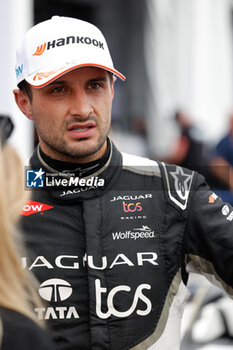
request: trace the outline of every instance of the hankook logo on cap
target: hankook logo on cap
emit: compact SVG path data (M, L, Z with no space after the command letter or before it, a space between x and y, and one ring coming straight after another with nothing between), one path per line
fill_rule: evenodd
M46 43L46 42L38 46L37 47L35 51L32 55L35 56L39 56L43 54L46 49L49 50L53 48L71 44L83 44L92 45L96 47L100 48L104 50L104 43L96 39L94 39L89 37L71 36L73 35L63 38L55 39Z
M39 291L40 296L45 300L48 301L52 301L56 302L63 301L67 299L71 296L73 290L71 286L67 281L60 279L53 278L43 282L40 286Z
M40 44L42 45L38 46L36 50L33 54L34 55L40 55L45 51L46 47L46 43L43 43L45 44Z

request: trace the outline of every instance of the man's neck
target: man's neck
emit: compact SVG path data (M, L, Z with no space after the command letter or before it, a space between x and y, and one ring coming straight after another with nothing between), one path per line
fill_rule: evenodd
M109 157L111 148L110 142L111 141L107 140L107 149L104 155L100 158L96 160L90 162L84 163L79 163L78 160L75 163L54 159L50 157L42 151L41 147L39 145L39 156L43 161L45 163L51 168L57 170L55 171L64 172L69 171L76 172L76 171L80 173L80 175L85 175L96 171L102 167L107 161Z

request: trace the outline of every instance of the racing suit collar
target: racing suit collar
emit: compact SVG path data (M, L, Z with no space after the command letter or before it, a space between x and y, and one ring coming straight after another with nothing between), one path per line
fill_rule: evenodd
M103 157L94 161L83 164L84 163L72 163L64 161L57 160L52 158L48 156L44 153L39 145L37 149L38 155L38 157L42 164L44 164L46 168L52 172L56 172L73 173L77 176L83 177L84 176L88 176L99 170L105 165L109 158L111 150L110 140L108 138L107 141L107 150L104 155Z
M83 200L84 199L96 197L101 195L112 187L119 174L122 162L122 156L110 139L109 142L109 153L107 158L102 166L94 169L86 176L80 176L74 172L59 171L50 167L41 156L37 146L30 160L30 168L34 170L42 169L44 171L45 183L44 187L39 189L32 189L37 190L48 191L52 197L65 201Z

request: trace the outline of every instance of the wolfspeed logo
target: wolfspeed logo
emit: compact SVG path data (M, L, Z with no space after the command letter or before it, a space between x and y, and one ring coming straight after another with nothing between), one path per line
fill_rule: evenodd
M117 240L134 239L132 240L143 239L152 238L156 237L154 231L152 231L148 226L144 226L144 225L140 228L136 228L131 231L131 230L123 232L119 231L119 232L112 233L112 236L113 240Z
M38 46L36 50L33 54L33 56L35 56L42 55L45 51L46 49L49 50L53 48L71 44L83 44L92 45L99 48L104 49L104 44L98 40L97 39L93 39L89 37L71 36L67 36L69 37L63 38L55 39L46 43L46 42Z

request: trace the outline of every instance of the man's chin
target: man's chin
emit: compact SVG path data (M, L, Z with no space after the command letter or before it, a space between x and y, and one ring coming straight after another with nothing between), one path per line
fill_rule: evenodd
M84 140L77 146L70 148L63 152L61 152L64 156L69 157L71 161L84 161L82 162L95 160L103 156L106 150L105 143L105 142L100 145L96 145L96 143L93 143L88 140Z

